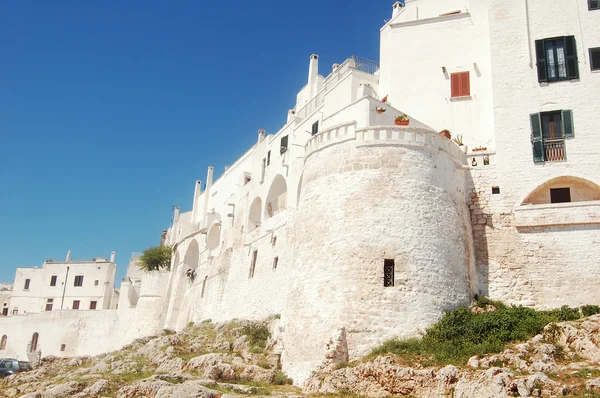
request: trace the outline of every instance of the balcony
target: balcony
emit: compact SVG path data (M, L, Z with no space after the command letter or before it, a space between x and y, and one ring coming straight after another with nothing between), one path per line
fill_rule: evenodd
M565 147L564 138L560 138L558 139L544 139L543 143L544 151L544 161L548 162L559 161L566 161L566 151Z

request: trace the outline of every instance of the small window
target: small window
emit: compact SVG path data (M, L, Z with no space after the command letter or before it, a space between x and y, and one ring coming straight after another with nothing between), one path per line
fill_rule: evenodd
M3 316L8 316L8 308L3 308L2 313Z
M269 150L267 154L267 158L266 162L267 166L270 165L271 151Z
M492 189L492 194L500 194L500 187L496 186L493 186Z
M470 96L470 72L465 72L451 73L451 97L461 97Z
M97 306L97 301L90 301L90 310L96 310Z
M51 275L50 286L56 286L57 279L57 275L53 275L52 277Z
M535 42L537 65L538 82L550 82L575 79L579 79L578 63L575 38L572 36L565 36L556 38L537 40Z
M77 310L78 310L80 305L80 301L78 300L74 300L72 305L72 309Z
M74 285L75 287L79 287L83 286L83 280L84 276L82 275L76 275L74 281Z
M271 240L271 243L273 247L276 246L277 240L277 236L273 236Z
M253 278L254 276L256 263L257 259L257 255L258 251L256 249L253 253L252 257L251 266L249 272L249 279Z
M17 315L18 313L18 309L13 309L12 312L13 315Z
M53 307L53 304L52 299L48 299L46 304L45 307L45 311L52 311Z
M99 280L95 280L94 282L94 286L98 286L99 282Z
M26 279L25 282L24 286L24 290L29 290L30 284L30 279Z
M64 352L66 348L66 344L61 344L60 349L61 352Z
M393 287L394 285L395 267L395 263L394 259L385 259L384 262L384 287Z
M288 148L288 135L282 137L280 143L280 153L282 154L286 152Z
M600 47L596 47L598 48L590 48L589 50L591 71L600 70Z
M600 8L600 0L588 0L588 7L590 11L593 10L599 10Z
M273 270L277 269L278 261L278 257L277 255L274 259L273 264Z
M314 135L318 133L319 131L319 121L316 121L312 126L312 130L311 134Z
M571 202L570 188L553 188L555 189L550 189L550 193L551 203L562 203Z

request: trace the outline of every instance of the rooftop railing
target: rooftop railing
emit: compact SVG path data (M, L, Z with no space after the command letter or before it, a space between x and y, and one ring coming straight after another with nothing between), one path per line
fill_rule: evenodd
M380 68L379 63L375 61L364 58L354 55L349 58L354 62L353 68L370 74L375 74Z

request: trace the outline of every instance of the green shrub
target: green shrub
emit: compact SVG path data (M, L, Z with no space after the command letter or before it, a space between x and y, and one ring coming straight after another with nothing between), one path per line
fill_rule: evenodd
M569 306L565 305L560 308L547 311L543 312L548 315L553 321L559 321L559 322L576 320L581 317L579 310L575 308L570 308Z
M580 309L584 317L587 317L596 314L600 313L600 306L594 305L585 305L581 307L580 308Z
M268 329L267 324L263 322L259 322L257 323L252 323L247 325L242 328L242 334L246 335L250 346L255 347L265 348L267 340L270 338L270 333Z
M146 249L140 257L138 261L138 266L143 270L148 271L152 271L169 268L170 266L172 250L169 246L160 245L162 246L157 246Z
M281 371L276 371L274 376L273 383L275 385L291 385L293 384L293 380L291 378L287 377L287 375Z
M508 307L503 303L501 301L497 301L489 299L488 297L475 295L476 306L480 308L485 308L489 305L493 306L497 309L504 309Z
M549 322L567 319L572 319L575 315L579 318L579 312L568 307L544 312L524 307L508 307L502 303L479 299L482 305L494 305L498 310L478 314L474 314L467 306L459 307L450 311L446 311L440 321L427 329L422 339L390 340L385 342L371 352L370 357L388 353L392 353L422 361L430 361L426 363L442 364L447 363L464 364L468 358L474 355L482 355L503 351L507 343L526 340L540 333Z

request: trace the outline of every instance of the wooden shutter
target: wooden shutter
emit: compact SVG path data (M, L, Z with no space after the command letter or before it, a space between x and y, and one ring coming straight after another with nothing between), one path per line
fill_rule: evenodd
M573 123L572 112L571 110L562 110L561 113L561 117L564 136L565 137L574 137Z
M574 36L566 36L564 39L565 43L565 47L567 68L567 75L569 79L579 79L578 63L576 45Z
M466 72L461 73L461 80L460 89L461 87L460 94L462 96L469 96L470 94L470 74L468 71Z
M544 40L536 40L535 43L536 54L537 64L538 82L547 82L548 80L547 76L546 59L545 51L544 46Z
M451 75L451 97L456 97L460 96L460 76L458 73L454 73L452 74Z
M536 113L530 115L532 133L531 136L531 140L533 151L534 162L544 162L545 159L544 154L544 149L543 144L541 123L540 114Z

